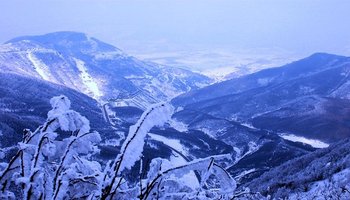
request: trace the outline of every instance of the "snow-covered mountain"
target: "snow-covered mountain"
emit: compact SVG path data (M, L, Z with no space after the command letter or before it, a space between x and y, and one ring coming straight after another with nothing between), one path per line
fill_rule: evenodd
M118 103L121 98L124 103L144 108L147 104L169 99L177 95L209 84L211 80L204 76L184 69L158 65L153 63L146 62L139 60L124 53L119 49L82 33L70 32L57 32L39 36L26 36L13 39L0 46L0 70L4 72L13 73L23 76L28 76L45 80L54 83L66 86L81 92L101 102L113 101Z
M80 33L68 32L60 32L39 36L29 36L13 39L0 47L0 145L5 156L2 160L8 161L18 147L14 145L22 139L22 129L27 128L34 129L44 122L50 107L49 98L63 94L71 100L73 109L85 116L90 120L92 130L97 130L103 138L99 146L100 154L95 157L103 163L119 154L121 144L128 135L130 126L138 123L143 111L149 104L170 99L182 93L171 102L176 108L170 120L160 127L151 128L144 137L143 164L157 157L170 160L174 167L197 159L220 154L229 154L220 164L234 177L240 187L249 187L254 192L259 192L264 195L272 194L276 197L284 197L285 188L299 196L299 191L292 188L299 182L290 177L284 182L269 181L277 174L286 174L290 166L315 160L307 169L313 175L303 180L302 185L315 187L315 180L322 186L330 183L325 178L338 179L343 175L348 175L347 149L349 144L348 140L326 148L330 144L349 137L350 129L349 121L350 103L350 58L320 53L278 68L269 69L201 88L211 82L209 78L183 69L163 66L138 60L127 55L117 48ZM132 182L137 182L141 165L146 172L150 167L137 162L125 178ZM320 174L312 171L317 166L316 162L329 167ZM300 176L304 176L303 165L292 169ZM264 186L274 186L268 190Z
M255 128L248 124L239 121L229 120L211 115L204 112L192 110L186 108L183 110L178 112L173 115L174 120L185 124L189 130L197 130L203 132L212 138L223 142L233 147L233 151L231 151L233 161L227 166L227 170L235 177L239 184L242 184L258 177L269 169L277 166L293 158L308 154L316 149L309 144L301 143L298 141L291 141L279 136L276 132L273 132L262 129Z
M211 85L179 96L172 100L173 104L181 108L174 116L176 120L185 124L191 129L201 130L213 137L233 146L236 153L236 158L234 164L228 168L231 174L238 177L241 184L248 182L268 170L285 162L290 159L307 154L317 148L323 148L334 142L350 137L348 110L350 103L348 96L350 92L348 73L350 69L350 58L322 53L318 53L309 57L278 68L267 69L253 74Z
M0 77L1 81L0 92L1 96L0 105L0 136L2 140L0 144L4 151L6 160L10 159L16 149L16 144L21 141L23 128L28 128L33 130L45 121L47 112L50 108L49 99L54 96L65 95L71 100L73 109L85 116L91 121L91 129L99 132L102 137L98 158L104 162L108 159L114 158L119 151L121 143L128 133L129 127L137 122L143 111L150 103L167 100L179 94L208 84L211 80L207 77L178 68L174 68L141 61L127 55L116 48L80 33L60 32L41 36L34 36L17 38L10 41L0 47ZM147 138L144 153L146 160L158 157L174 160L178 163L183 163L193 159L206 157L212 155L232 152L232 147L219 140L210 137L201 131L189 130L173 121L166 128L151 130L151 134Z
M339 199L344 200L350 198L350 156L349 152L350 146L350 140L348 139L336 143L328 148L318 150L302 157L291 160L280 166L272 169L258 178L244 185L245 187L249 187L252 193L258 192L266 196L268 195L273 198L278 199Z
M61 85L56 84L46 81L29 77L8 73L4 73L0 72L0 145L2 150L7 156L12 155L12 151L17 148L17 143L22 141L24 128L34 130L47 119L47 112L50 108L49 100L54 96L61 95L63 94L71 99L73 103L72 107L89 118L89 119L95 123L91 123L91 128L101 133L103 140L112 137L116 137L115 132L109 124L104 120L102 112L97 101L84 94Z
M315 139L320 139L327 142L333 142L349 136L349 127L347 123L347 108L349 104L350 82L349 74L350 68L350 58L346 57L319 53L299 61L294 62L285 66L264 70L250 75L216 84L194 91L181 95L173 100L174 104L185 108L183 112L189 110L194 110L231 121L240 121L246 123L251 124L255 127L284 133L290 133Z
M306 77L317 74L320 72L324 72L329 69L333 69L346 66L350 63L350 58L343 56L334 55L325 53L315 53L309 57L302 59L280 67L266 69L255 73L214 84L199 90L189 92L176 98L173 102L184 105L228 95L237 94L256 88L265 88L263 87L279 84L288 81ZM343 77L342 81L347 75L346 69L338 74Z
M87 117L90 121L91 130L100 132L102 141L99 147L100 151L98 158L104 162L115 157L120 150L121 143L127 135L130 127L138 121L143 112L140 108L127 106L119 107L110 107L110 112L116 113L116 117L111 117L111 121L105 120L105 115L103 109L97 101L88 96L70 88L43 80L31 77L21 76L11 73L4 73L0 72L0 141L1 151L5 156L4 160L9 160L17 149L17 143L22 141L23 133L24 129L34 130L45 121L47 117L47 113L50 109L50 99L52 96L63 95L67 96L72 102L72 108ZM221 141L210 137L201 131L189 130L172 120L168 125L162 128L155 128L151 130L146 142L144 153L146 160L158 157L175 160L177 162L183 162L198 158L203 158L212 155L234 152L231 146Z

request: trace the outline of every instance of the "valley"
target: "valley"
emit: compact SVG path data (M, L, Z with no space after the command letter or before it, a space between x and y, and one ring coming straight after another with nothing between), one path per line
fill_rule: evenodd
M157 158L165 159L175 166L217 155L228 155L220 163L229 174L237 183L237 191L243 192L248 188L264 196L271 195L277 198L286 198L286 191L296 196L300 189L291 174L281 179L285 185L277 181L268 180L273 176L288 173L285 166L296 165L293 169L298 176L306 173L298 162L305 163L308 158L323 165L330 165L329 169L319 177L302 180L303 186L307 187L314 182L336 177L338 173L348 174L349 163L348 154L335 155L334 151L346 151L349 144L350 130L350 78L350 58L326 53L316 53L306 58L279 67L266 69L239 77L216 83L210 77L181 68L162 65L138 59L128 55L118 48L82 33L72 32L57 32L38 36L25 36L13 39L0 46L0 145L3 150L2 162L9 161L15 152L17 143L22 140L22 131L27 128L33 130L45 121L47 112L50 108L50 99L55 96L64 95L70 99L73 108L88 119L92 130L99 132L101 136L100 150L97 158L103 165L120 153L122 143L127 139L130 127L138 122L146 110L156 103L167 102L175 109L170 118L164 125L152 127L145 137L141 160L137 162L127 178L132 184L138 181L137 173L141 170L148 171L150 167L140 165ZM316 164L312 163L307 170L313 170ZM349 187L342 181L342 187ZM309 189L303 189L311 196ZM332 160L333 156L339 156L336 160ZM265 183L259 187L259 181Z

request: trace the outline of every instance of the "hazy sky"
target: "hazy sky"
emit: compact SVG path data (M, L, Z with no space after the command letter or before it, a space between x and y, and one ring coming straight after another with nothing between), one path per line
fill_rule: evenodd
M83 32L107 42L111 43L127 52L139 53L160 52L171 50L210 49L228 49L237 50L273 48L304 55L310 54L314 52L327 52L346 55L350 55L350 0L244 0L240 1L228 0L148 0L141 1L131 0L120 1L116 0L0 0L0 42L4 42L14 37L24 35L42 34L56 31L69 30Z

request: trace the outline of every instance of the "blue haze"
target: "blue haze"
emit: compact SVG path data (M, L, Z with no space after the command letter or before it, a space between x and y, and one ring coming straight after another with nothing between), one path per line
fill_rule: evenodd
M300 58L316 52L325 52L346 55L350 55L350 26L348 26L350 1L344 0L288 0L284 1L276 0L241 0L237 1L227 0L149 0L145 1L127 0L123 1L115 0L16 0L7 1L0 1L0 42L4 42L16 36L42 34L50 32L66 30L84 32L110 43L132 54L140 54L168 52L186 52L205 51L213 49L224 49L230 52L244 50L261 49L258 54L269 48L279 52L283 51L296 53Z

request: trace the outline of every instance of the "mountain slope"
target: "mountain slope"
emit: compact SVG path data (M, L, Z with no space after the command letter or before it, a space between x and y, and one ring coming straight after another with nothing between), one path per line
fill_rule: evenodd
M173 100L175 105L184 106L184 110L192 110L199 111L220 118L253 124L256 128L260 128L280 132L288 132L296 135L318 139L328 142L333 142L350 136L348 131L350 127L347 121L347 108L341 112L335 111L342 109L336 104L341 103L344 109L349 107L348 94L350 90L349 84L350 80L349 74L350 70L350 59L345 57L333 56L326 54L316 54L307 59L276 69L280 74L268 84L232 94L226 93L219 97L188 104L183 102L183 97L190 94L183 95ZM238 85L246 85L245 80L256 81L265 76L268 71L264 70L255 74L240 78L220 84L228 85L235 80ZM315 63L319 63L316 59L321 59L323 66L303 67L312 60ZM197 91L208 90L214 93L218 90L214 89L212 85ZM191 99L197 99L196 95Z
M233 146L237 156L233 165L228 168L229 172L238 178L240 184L244 184L259 176L264 172L289 160L309 153L315 150L309 144L316 148L323 148L334 142L350 137L348 110L350 102L347 98L350 91L349 83L350 59L346 57L320 53L304 59L282 67L266 70L213 85L181 95L173 100L173 104L181 108L174 115L177 121L184 122L190 129L203 130L209 135Z
M350 129L350 100L326 97L309 96L304 98L300 98L298 101L292 102L276 110L257 116L252 119L252 126L259 128L266 129L281 133L293 133L308 138L316 138L329 143L341 140L349 137Z
M288 160L306 154L315 150L315 149L308 145L296 142L291 142L286 140L274 133L254 128L242 123L217 117L201 112L186 109L174 114L173 118L184 123L191 130L199 130L204 132L213 138L226 143L233 147L232 156L233 154L233 162L227 169L233 176L237 176L242 183L253 179L272 167L278 166ZM250 174L243 174L249 170Z
M171 98L181 93L206 85L210 83L210 79L202 75L191 72L183 69L157 65L157 64L144 62L127 55L117 48L81 33L69 32L58 32L39 36L26 36L13 39L0 47L0 69L3 71L38 78L66 86L86 94L93 98L103 102L120 99L129 99L129 104L134 101L144 107L148 103L152 103Z
M298 158L291 160L280 166L272 169L264 174L260 177L245 185L247 187L249 187L252 192L259 192L264 195L270 195L276 199L283 198L297 199L302 197L302 199L349 199L350 197L350 150L350 140L347 139L332 145L328 148L318 150L314 152Z
M130 126L135 124L143 112L141 109L129 106L110 108L117 113L118 121L114 126L105 120L102 110L97 101L86 95L69 88L46 81L29 77L21 76L10 73L4 73L0 72L0 145L1 149L0 153L5 155L5 160L9 160L16 151L18 142L22 140L23 129L27 128L33 130L46 121L48 111L51 110L50 100L53 96L64 95L68 97L72 103L72 109L80 113L89 120L92 131L98 131L102 137L102 142L99 147L101 153L96 157L103 163L110 159L114 159L119 152L121 143L125 138ZM164 127L152 129L147 139L143 155L145 163L156 157L160 157L179 162L189 161L198 158L203 158L212 155L229 153L233 152L232 147L219 140L210 137L201 131L189 130L181 132L176 130L170 124ZM137 181L139 169L132 169L130 178ZM0 157L1 162L4 158Z
M0 138L0 146L4 149L7 147L11 148L18 142L22 140L23 129L28 128L34 130L40 125L44 123L47 117L47 113L51 108L49 101L53 96L66 95L72 102L72 108L91 120L91 128L101 133L101 135L104 139L112 137L115 137L114 131L104 119L101 110L98 105L98 102L91 98L74 90L63 86L40 80L27 77L19 76L14 74L4 73L0 72Z
M323 53L317 53L306 58L280 67L267 69L248 75L211 85L201 89L189 92L180 96L173 100L174 103L178 105L186 105L206 100L228 95L236 94L256 88L277 84L290 80L307 76L323 71L327 69L336 67L350 62L350 59L346 57Z

